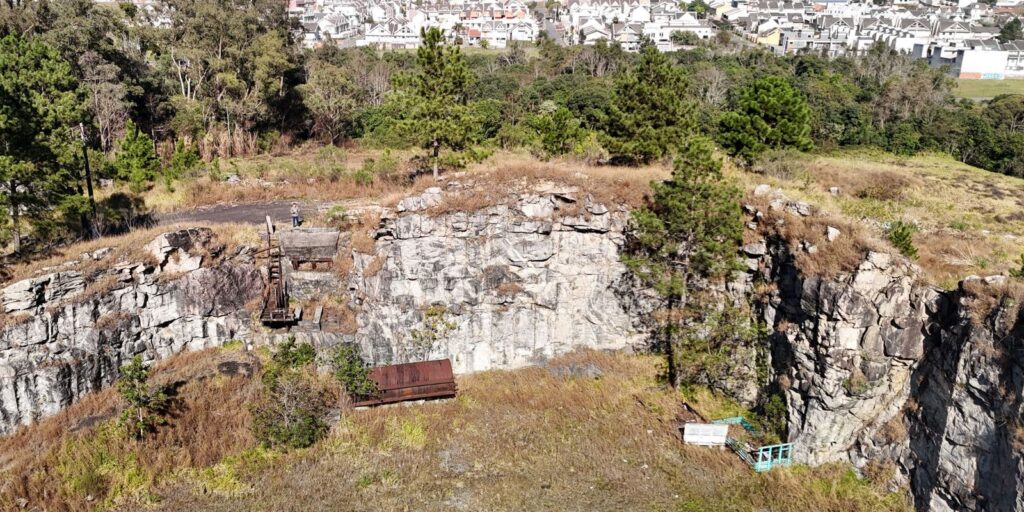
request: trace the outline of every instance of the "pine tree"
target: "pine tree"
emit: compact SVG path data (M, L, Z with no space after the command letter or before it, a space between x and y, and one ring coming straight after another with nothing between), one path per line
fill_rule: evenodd
M721 171L722 162L713 156L713 146L708 139L697 137L688 142L676 159L671 180L663 183L652 183L653 198L647 206L633 212L631 238L625 262L645 283L653 287L664 300L668 321L662 332L661 347L669 354L670 378L675 379L675 358L671 356L674 339L680 332L679 314L687 305L689 293L696 280L722 277L734 267L735 255L742 236L742 223L739 205L739 190L724 178Z
M20 251L26 220L40 239L52 226L57 213L67 210L66 206L76 203L85 204L79 192L78 168L81 151L76 131L79 122L83 121L85 112L84 91L72 73L71 66L53 49L36 40L32 41L13 35L0 38L0 213L0 234L5 231L12 234L14 249Z
M691 133L695 126L693 105L685 99L686 95L681 93L686 87L686 79L681 69L672 65L664 54L648 43L643 49L637 66L624 73L617 82L608 123L605 144L613 159L630 164L646 164L667 155Z
M114 165L117 170L119 178L128 181L132 190L136 192L141 192L147 183L154 180L160 170L160 161L155 151L152 139L147 135L139 130L132 121L128 120L125 127L125 134L119 145L115 158Z
M117 389L124 400L128 403L128 407L121 414L121 424L128 435L140 439L157 426L165 421L162 416L166 413L169 405L169 399L162 387L150 388L147 382L150 370L143 365L140 356L135 356L130 363L120 368L120 377L116 384Z
M442 31L435 27L421 30L422 44L417 50L417 68L413 83L414 103L411 118L423 146L431 151L430 159L435 180L438 176L440 153L442 146L457 151L467 146L471 130L468 121L468 89L474 78L457 46L445 46Z
M580 121L573 116L571 111L564 107L555 105L552 101L546 101L541 105L540 112L527 120L527 125L535 132L539 139L541 157L545 159L571 152L584 133L580 126Z
M1002 43L1006 43L1010 41L1014 41L1024 39L1024 28L1020 18L1015 18L1007 23L1001 28L997 38Z
M737 156L749 163L761 153L769 149L793 148L800 150L808 150L814 147L810 135L810 111L805 98L782 77L770 76L757 80L749 86L742 89L736 96L733 109L721 118L720 137L723 147L732 155Z

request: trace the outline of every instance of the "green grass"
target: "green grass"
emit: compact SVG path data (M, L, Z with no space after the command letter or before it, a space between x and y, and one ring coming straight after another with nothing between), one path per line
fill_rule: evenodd
M959 79L957 88L953 93L959 97L977 99L985 99L994 97L1003 94L1024 94L1024 79L988 80L979 80Z

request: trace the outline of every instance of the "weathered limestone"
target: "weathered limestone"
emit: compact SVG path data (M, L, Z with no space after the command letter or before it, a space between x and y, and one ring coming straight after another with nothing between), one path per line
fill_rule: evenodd
M562 214L561 208L575 199L552 193L525 194L513 205L500 205L475 212L460 212L434 217L420 211L440 201L438 190L428 189L423 195L403 200L398 209L407 212L397 216L384 212L374 254L356 254L354 269L348 285L353 301L359 305L359 330L355 337L375 363L404 362L427 358L450 357L457 372L528 365L581 347L622 349L642 346L646 340L642 329L624 310L613 286L627 271L618 258L627 217L625 211L613 211L585 195L580 213ZM455 328L429 347L414 339L413 332L423 328L424 313L430 306L441 307Z
M233 262L211 267L196 266L211 249L210 230L186 230L162 235L148 245L159 264L114 264L106 271L86 277L75 271L54 273L13 283L1 292L6 312L15 311L27 316L0 330L0 434L10 433L14 428L53 414L89 392L111 384L121 364L137 354L150 362L182 351L217 346L233 338L245 336L250 320L242 306L263 288L259 271L250 264ZM114 277L112 288L90 296L85 284L107 276Z

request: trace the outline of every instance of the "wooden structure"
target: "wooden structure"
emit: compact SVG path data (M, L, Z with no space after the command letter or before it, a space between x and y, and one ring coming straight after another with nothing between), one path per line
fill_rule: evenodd
M393 365L374 368L368 377L377 384L379 392L376 396L357 399L352 405L356 407L372 406L416 400L450 398L455 397L457 391L450 359L437 360Z
M260 316L262 324L270 326L279 326L294 323L295 315L289 306L289 300L283 266L280 246L274 244L274 227L269 215L266 219L267 233L267 246L265 250L268 262L268 282L263 294L263 305Z
M334 257L336 256L340 234L337 229L329 228L298 228L284 231L278 234L282 255L289 260L293 268L298 269L302 263L309 263L315 269L318 264L325 263L333 263Z

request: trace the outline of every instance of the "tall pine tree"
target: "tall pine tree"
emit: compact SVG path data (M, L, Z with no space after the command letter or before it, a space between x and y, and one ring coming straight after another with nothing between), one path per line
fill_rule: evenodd
M690 295L697 281L723 277L733 268L742 235L742 226L738 189L722 176L720 160L714 157L712 142L698 136L687 143L676 159L671 180L661 183L652 183L653 197L647 206L633 212L631 238L625 262L634 273L658 292L663 301L665 322L660 331L659 346L668 356L670 378L674 384L676 375L673 351L681 332L684 312L690 304Z
M417 67L413 83L413 91L415 98L411 119L423 147L430 150L430 159L435 179L437 179L441 147L458 151L468 144L471 131L467 106L469 86L474 82L474 76L468 68L458 47L445 45L442 31L435 26L421 31L422 42L417 51Z
M739 91L735 98L733 109L721 118L720 137L723 147L731 154L749 162L766 150L789 148L808 150L813 147L809 124L811 113L805 98L782 77L770 76L758 80Z
M672 65L664 54L660 52L653 45L647 44L643 49L637 65L623 74L617 81L604 142L613 159L630 164L646 164L667 155L693 131L695 124L693 104L685 99L686 78L681 69Z
M60 212L77 215L84 205L77 170L80 148L74 131L84 118L84 93L66 61L53 49L38 41L31 41L15 35L0 38L0 212L0 231L12 234L14 250L20 250L27 223L41 239L53 226Z

